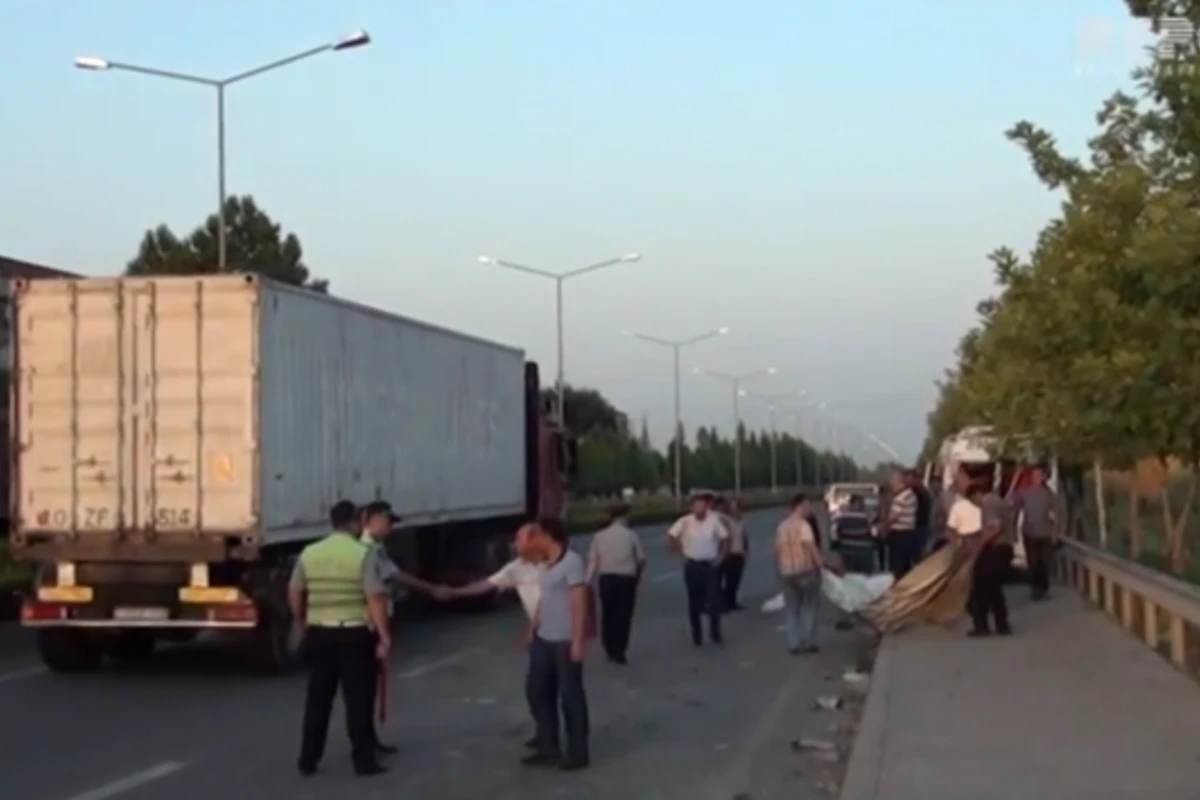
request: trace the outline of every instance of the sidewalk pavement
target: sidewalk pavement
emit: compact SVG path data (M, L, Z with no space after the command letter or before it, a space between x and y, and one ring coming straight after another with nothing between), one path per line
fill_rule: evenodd
M1053 600L1039 605L1027 602L1022 589L1008 588L1015 636L968 640L961 630L917 629L884 639L840 800L1195 800L1200 797L1200 685L1124 632L1067 588L1057 587Z

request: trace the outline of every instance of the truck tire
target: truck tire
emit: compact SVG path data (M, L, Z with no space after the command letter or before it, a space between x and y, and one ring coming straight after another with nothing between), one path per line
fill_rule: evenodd
M253 633L249 648L250 667L256 672L264 674L281 674L289 672L300 666L302 635L293 622L287 602L287 586L297 557L292 555L276 561L265 574L261 574L256 582L258 590L255 595L259 618L258 626Z
M92 671L100 667L103 661L103 652L93 636L82 630L67 628L49 628L37 630L36 645L41 662L53 673L80 673Z
M258 628L253 632L249 648L250 667L256 672L270 675L287 673L299 667L302 661L301 657L300 635L288 614L280 614L278 609L262 607L260 611L260 620Z

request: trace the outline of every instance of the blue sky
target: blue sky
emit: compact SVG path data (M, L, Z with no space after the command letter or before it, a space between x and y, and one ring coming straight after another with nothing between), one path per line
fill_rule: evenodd
M566 283L566 370L569 381L598 387L635 419L646 416L657 439L669 435L672 409L669 353L618 335L623 328L675 339L727 324L732 333L687 352L684 365L734 372L774 365L780 374L755 384L763 393L807 389L910 455L919 446L936 379L992 282L985 254L999 244L1027 248L1055 205L1001 131L1022 117L1048 127L1073 149L1083 145L1102 97L1122 85L1148 39L1116 0L872 0L841 4L748 0L342 0L6 1L0 74L0 253L91 274L115 273L132 256L144 229L162 222L189 231L216 205L215 96L201 87L121 73L75 71L71 59L82 54L220 78L365 27L375 41L367 48L317 57L230 88L228 102L229 192L250 194L305 243L308 264L339 295L522 347L554 375L553 284L476 262L480 252L560 271L637 249L645 260ZM684 375L686 423L730 425L729 391L716 381ZM744 403L748 424L765 424L761 403ZM857 450L862 443L845 432L837 442Z

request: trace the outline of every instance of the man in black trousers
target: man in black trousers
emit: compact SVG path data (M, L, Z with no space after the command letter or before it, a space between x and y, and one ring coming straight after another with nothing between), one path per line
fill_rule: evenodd
M601 639L608 659L613 663L623 665L627 663L627 654L638 587L645 566L645 556L638 534L628 526L629 506L622 504L610 510L606 527L593 535L589 552L588 567L589 584L595 578L598 591L601 614Z
M687 598L687 615L693 643L697 648L703 645L702 617L708 616L709 637L713 644L723 644L721 625L722 605L720 591L720 564L729 553L730 535L717 514L711 511L713 492L702 491L692 494L690 513L678 519L668 530L668 541L670 549L684 558L683 574Z
M331 534L305 548L296 564L288 589L288 603L294 618L304 625L309 671L303 722L303 738L297 767L303 776L314 775L323 756L334 699L340 687L345 707L354 769L362 777L381 773L386 770L378 764L371 719L371 682L377 673L374 660L386 660L391 647L387 605L387 589L370 563L368 547L357 538L358 514L354 504L343 500L334 505L330 512ZM372 624L378 633L378 640L372 635Z

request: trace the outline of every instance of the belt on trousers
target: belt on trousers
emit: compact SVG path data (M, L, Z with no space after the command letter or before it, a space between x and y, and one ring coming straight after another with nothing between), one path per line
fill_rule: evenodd
M348 621L344 622L311 623L309 627L326 628L365 628L369 627L369 623L361 621Z

